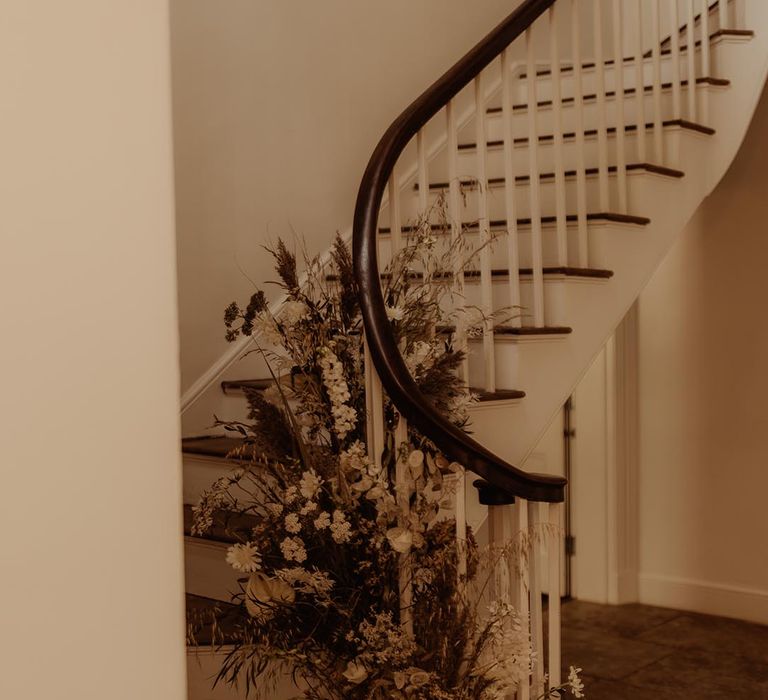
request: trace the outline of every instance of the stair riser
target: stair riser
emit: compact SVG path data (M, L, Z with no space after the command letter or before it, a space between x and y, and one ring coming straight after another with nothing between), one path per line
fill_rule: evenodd
M735 39L730 38L711 41L710 75L714 77L726 77L721 71L721 54L723 47ZM539 101L552 99L554 82L551 75L538 75L537 80L537 96ZM598 74L594 68L587 68L582 71L582 94L595 94L598 86ZM527 77L513 81L513 98L515 103L525 103L528 97ZM575 75L569 71L561 73L561 93L563 97L575 96ZM636 70L634 61L623 63L623 79L625 88L635 86ZM671 55L663 55L661 59L661 83L670 82L673 75ZM616 72L613 64L605 66L605 89L610 92L616 88ZM645 85L652 85L654 78L653 59L644 59L643 64L643 80ZM683 81L688 77L687 51L680 53L680 62ZM695 75L702 76L701 51L696 49ZM498 96L493 107L501 104ZM745 41L738 37L735 41ZM539 72L545 67L540 65Z
M533 325L534 321L532 313L534 304L533 295L534 286L531 276L526 276L520 280L519 288L520 294L519 309L512 308L509 282L507 278L497 279L491 285L492 299L491 308L498 313L497 323L507 323L513 318L519 319L522 325ZM569 288L576 284L596 284L605 285L608 281L578 279L561 276L548 276L544 281L544 321L547 326L567 326L569 322L568 305ZM483 308L481 284L475 282L466 284L464 297L468 307ZM451 306L450 299L446 299L445 307ZM448 313L451 308L445 308Z
M654 156L654 131L649 129L646 136L646 144L647 150L645 159L641 158L638 146L638 135L635 131L625 133L625 158L627 163L640 162L647 159L653 162L657 160ZM665 156L662 165L677 169L682 169L678 153L678 142L681 127L670 126L663 129L663 140ZM486 177L490 179L504 177L504 148L500 145L493 145L486 148ZM474 148L459 149L457 169L458 176L463 179L477 176L477 156ZM527 143L518 142L513 150L512 157L512 169L517 174L528 174L530 167L530 157ZM429 164L429 182L448 182L448 168L447 155L443 150ZM538 150L539 172L544 173L554 172L555 159L552 141L541 142ZM599 161L598 140L596 135L586 136L583 157L586 168L596 167ZM576 170L579 163L578 153L573 139L564 140L562 152L564 170ZM607 156L609 165L615 165L617 161L616 152L616 133L607 133ZM696 132L692 135L700 135Z
M474 223L480 219L480 192L475 185L464 185L462 189L462 196L460 200L460 220L464 223ZM507 216L506 192L503 184L491 184L486 193L489 217L493 221L506 220ZM544 217L556 215L556 190L554 178L546 178L540 182L539 194L541 204L540 211ZM531 190L528 182L518 182L515 187L514 200L516 218L529 218L531 214ZM401 219L406 225L417 220L419 213L419 192L414 190L408 190L401 196ZM588 175L586 179L587 212L600 212L601 207L596 175ZM577 211L577 184L575 176L565 177L566 213L573 214ZM448 200L448 191L431 189L429 199L429 205L432 209L431 220L435 223L439 222L441 211L436 204L441 194L445 196L446 207ZM612 202L618 202L618 186L616 173L609 172L609 195ZM631 183L640 178L652 178L665 177L643 171L635 170L626 172ZM629 184L629 213L641 213L632 197L633 185ZM388 208L385 208L381 221L384 226L390 226Z
M216 543L198 538L185 537L185 570L186 592L192 594L227 602L231 601L232 593L239 590L238 575L225 561L227 545Z
M681 114L685 118L701 122L712 91L727 90L727 87L717 87L698 85L696 89L697 111L694 119L688 109L688 89L685 85L681 90ZM541 107L537 114L539 134L553 134L555 130L554 110L550 107ZM502 115L497 112L487 114L486 127L489 140L503 139L504 128ZM639 120L639 111L636 96L627 94L624 101L624 125L636 125ZM575 132L577 128L577 111L572 102L562 106L561 116L564 133ZM527 111L513 112L513 133L516 137L528 135L529 123ZM583 114L583 124L588 128L594 128L598 122L598 108L595 100L590 100L584 103ZM675 118L672 91L668 88L661 93L661 109L662 121ZM611 97L606 100L605 112L607 125L612 126L618 124L618 105L616 100ZM651 123L654 118L654 96L650 93L646 93L643 100L644 110L644 123ZM459 143L475 141L474 120L469 124L460 134Z
M214 690L212 686L215 678L225 660L230 647L224 647L215 650L205 647L188 649L187 656L187 664L188 700L248 700L249 696L246 695L244 682L238 690L224 683L218 684ZM270 688L268 696L270 700L288 700L301 696L301 690L287 677L278 682L274 689ZM254 698L253 692L249 697Z

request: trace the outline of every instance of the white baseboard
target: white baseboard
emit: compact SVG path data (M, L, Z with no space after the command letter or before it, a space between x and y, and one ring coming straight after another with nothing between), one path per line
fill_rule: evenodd
M727 584L666 576L658 574L641 574L639 578L639 601L645 604L740 619L762 624L768 625L768 590L764 590Z

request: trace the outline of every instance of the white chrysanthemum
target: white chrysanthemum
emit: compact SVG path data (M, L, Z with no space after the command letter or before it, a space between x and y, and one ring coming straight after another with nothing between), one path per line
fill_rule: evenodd
M400 307L387 306L386 309L387 318L391 321L398 321L403 319L404 315L404 310Z
M296 534L301 531L301 524L298 515L293 512L285 517L284 524L285 522L285 528L289 533Z
M313 499L323 483L321 478L312 469L303 473L299 483L299 492L308 500Z
M305 561L307 557L307 553L303 541L298 537L288 537L283 540L280 546L285 559L289 561L294 561L301 563Z
M345 514L339 510L335 510L333 514L333 521L330 526L332 537L336 543L341 544L348 542L351 538L351 525L347 520Z
M261 557L255 544L248 542L244 544L236 544L230 547L227 552L226 561L229 564L236 570L248 573L257 572L261 567Z

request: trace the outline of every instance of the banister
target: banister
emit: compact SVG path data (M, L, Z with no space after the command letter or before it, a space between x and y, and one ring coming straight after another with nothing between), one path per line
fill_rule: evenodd
M370 159L359 188L353 223L353 260L367 342L371 357L383 385L394 404L410 423L431 440L449 457L508 494L534 501L559 502L564 500L565 479L561 477L529 474L499 458L446 419L419 390L401 355L387 315L380 282L376 239L380 206L389 178L402 151L422 127L506 48L554 4L555 0L526 0L395 119L378 143Z

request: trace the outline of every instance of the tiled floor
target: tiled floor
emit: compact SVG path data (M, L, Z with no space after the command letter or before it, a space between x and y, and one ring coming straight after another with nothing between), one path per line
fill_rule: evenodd
M711 700L768 700L768 627L732 620L639 605L615 607L572 601L563 606L563 653L565 666L572 664L583 668L586 699L591 700Z

